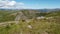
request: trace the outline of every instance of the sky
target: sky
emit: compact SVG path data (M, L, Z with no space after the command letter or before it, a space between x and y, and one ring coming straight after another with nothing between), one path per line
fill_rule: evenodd
M45 9L43 8L49 9L60 8L60 0L0 0L0 8L3 9L1 8L6 9Z

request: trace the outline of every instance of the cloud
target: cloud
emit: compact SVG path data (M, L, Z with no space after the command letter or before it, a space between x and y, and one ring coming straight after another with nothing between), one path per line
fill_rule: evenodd
M24 3L20 2L16 2L15 0L0 0L0 8L12 9L19 9L23 8Z
M8 6L13 6L17 3L15 1L12 1L5 4Z

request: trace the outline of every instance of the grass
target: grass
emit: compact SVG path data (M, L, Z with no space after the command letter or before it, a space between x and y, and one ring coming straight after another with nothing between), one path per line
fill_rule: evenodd
M46 33L51 34L60 34L60 24L58 22L54 21L52 21L50 22L44 19L38 20L32 19L34 20L29 21L31 22L26 22L20 21L19 24L16 24L12 23L7 25L3 27L0 27L0 34L43 34L41 33L48 34ZM33 28L26 27L29 25L33 26L31 27Z
M0 34L60 34L60 14L59 16L60 12L56 13L55 14L54 12L49 14L45 17L48 17L53 16L55 18L49 19L31 19L30 22L28 22L21 20L23 21L20 20L18 24L13 23L9 24L6 24L6 26L0 26ZM9 16L10 12L9 13L1 11L0 14L1 15L2 15L0 18L0 22L5 21L11 21L9 20L13 21L13 18L14 20L16 16L10 15ZM31 25L32 28L29 28L28 25ZM43 15L44 15L44 14L43 13Z

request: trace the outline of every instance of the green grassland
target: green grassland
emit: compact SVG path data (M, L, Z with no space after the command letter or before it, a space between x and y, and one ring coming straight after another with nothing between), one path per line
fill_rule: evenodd
M56 11L56 12L42 13L41 13L36 16L36 14L34 14L33 13L34 17L41 16L44 15L42 16L47 17L43 19L39 19L33 18L35 19L31 19L29 20L31 21L27 22L24 20L20 20L18 24L13 23L7 24L4 26L0 26L0 34L60 34L60 11ZM0 18L0 22L10 21L13 21L14 20L16 16L14 15L15 16L10 15L17 12L11 11L12 12L5 11L7 12L0 11L0 15L2 15ZM51 19L45 19L48 18L49 17L54 17ZM31 14L27 14L27 16L31 15ZM28 27L30 24L31 28ZM26 14L25 12L24 14ZM30 16L32 17L33 17L33 16ZM19 12L19 11L18 10L18 12ZM28 13L28 12L27 11L27 13ZM8 17L8 18L7 19L7 17ZM7 23L8 23L9 22L7 22Z
M39 20L32 19L30 22L27 22L23 21L25 22L21 21L20 20L19 24L13 24L15 23L7 24L8 25L1 27L0 25L0 34L22 34L20 33L25 34L43 34L41 33L48 34L46 33L51 34L60 34L60 23L58 22L56 22L58 21L54 19L52 22L52 20L48 20L47 22L47 19L43 19ZM32 28L26 27L29 25L31 25Z

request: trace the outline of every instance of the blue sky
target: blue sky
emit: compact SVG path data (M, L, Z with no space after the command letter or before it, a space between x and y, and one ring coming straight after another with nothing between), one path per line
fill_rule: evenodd
M25 7L36 9L48 8L60 8L60 0L16 0L17 2L21 2L25 3Z
M2 8L1 6L3 5L1 3L3 3L4 6L3 6L3 8L6 8L7 7L7 8L18 8L21 9L22 7L23 9L44 9L44 8L48 8L48 9L60 8L60 0L8 0L8 3L7 0L4 0L5 2L7 2L7 4L5 4L2 2L1 1L3 1L3 0L0 1L0 5L1 5L0 8Z

